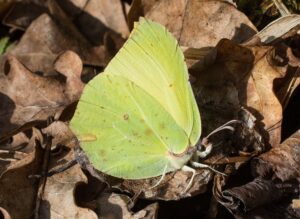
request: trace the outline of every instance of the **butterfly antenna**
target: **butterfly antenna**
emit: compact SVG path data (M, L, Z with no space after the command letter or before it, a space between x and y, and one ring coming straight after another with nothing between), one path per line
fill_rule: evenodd
M207 136L205 138L207 139L214 134L222 130L228 129L229 130L234 131L234 128L231 126L228 125L235 123L241 123L241 121L237 120L233 120L229 121L224 124L213 131Z
M157 183L149 188L149 190L154 188L158 186L162 181L164 178L166 174L167 167L168 165L165 166L165 167L162 175Z

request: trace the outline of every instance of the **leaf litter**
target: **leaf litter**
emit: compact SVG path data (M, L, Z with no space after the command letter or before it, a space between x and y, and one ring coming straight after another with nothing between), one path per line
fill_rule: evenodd
M20 9L24 3L7 4L0 8L5 18L6 36L20 35L15 46L7 48L0 57L0 100L0 175L0 211L4 218L195 218L203 217L216 218L299 218L299 201L299 124L292 128L287 127L294 121L285 114L292 107L299 109L299 105L292 104L299 82L299 26L298 15L289 15L273 22L259 32L247 16L230 1L170 1L153 1L133 0L128 10L128 1L48 1L26 1L26 7L35 11ZM128 36L133 23L140 15L165 25L179 41L186 57L192 84L201 113L204 137L223 123L235 119L243 122L235 125L234 132L225 131L208 138L214 146L211 155L200 161L224 172L226 176L215 173L208 169L198 169L191 189L186 193L182 193L192 174L181 171L167 174L159 186L149 189L160 177L143 180L121 180L99 173L90 166L74 165L67 169L46 177L46 172L55 172L76 158L76 141L67 126L85 83L102 70L122 45ZM289 22L285 29L278 28L283 22ZM56 121L51 124L47 122L52 116ZM45 153L50 145L49 156Z

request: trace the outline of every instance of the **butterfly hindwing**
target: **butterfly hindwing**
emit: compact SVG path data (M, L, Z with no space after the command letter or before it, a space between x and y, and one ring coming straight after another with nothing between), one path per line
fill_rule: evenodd
M80 140L85 138L85 136L94 136L94 140L90 141L82 141L81 146L95 167L103 172L117 177L134 179L145 178L160 175L169 163L168 157L169 151L175 153L179 145L188 145L188 139L184 132L176 123L166 110L162 108L158 102L143 90L130 81L121 77L104 73L95 77L85 88L74 117L71 123L71 127ZM175 169L169 164L168 171Z

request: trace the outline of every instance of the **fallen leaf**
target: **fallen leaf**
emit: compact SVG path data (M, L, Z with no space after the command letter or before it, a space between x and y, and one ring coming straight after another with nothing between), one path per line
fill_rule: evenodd
M87 183L87 178L81 169L79 165L74 165L63 171L59 171L55 174L47 178L47 180L43 191L42 198L39 210L39 217L43 218L97 218L95 212L90 209L77 206L74 195L76 186L81 183ZM74 148L73 134L68 127L63 122L57 121L52 123L47 127L42 130L43 133L52 136L52 150L48 172L54 171L65 165L65 164L74 159L74 155L73 146ZM59 149L59 145L64 145L64 148L62 148L56 152L55 151Z
M256 29L254 26L245 15L237 10L235 6L230 3L222 1L188 1L182 0L178 1L164 0L153 1L135 0L129 13L129 24L131 28L133 21L137 21L139 16L144 16L147 18L162 24L178 39L180 45L194 48L211 47L215 46L222 38L230 39L238 43L244 42L256 33Z
M15 2L8 12L6 14L2 21L5 25L24 30L29 26L32 21L42 14L47 12L47 11L46 7L42 7L41 5L36 4L33 2Z
M31 175L39 174L41 161L42 161L42 154L43 152L41 147L37 146L35 151L29 154L23 159L15 162L10 165L5 172L1 174L0 181L0 206L6 209L9 214L10 214L12 219L25 218L31 218L35 204L36 195L37 189L37 179L28 177Z
M87 37L87 39L95 45L102 45L103 41L104 34L109 30L119 34L124 38L128 37L129 32L122 4L120 0L113 0L109 1L103 0L92 0L88 1L57 1L58 4L69 14L76 25L82 34Z
M191 67L192 73L197 79L194 86L196 95L200 109L204 127L203 130L208 133L227 121L236 119L241 106L245 107L248 110L256 117L257 126L260 130L260 134L264 136L264 141L275 147L280 143L280 138L282 114L282 107L273 90L274 79L283 78L282 71L277 71L269 60L272 52L272 47L244 47L236 44L228 40L221 40L216 48L217 52L215 62L207 67L199 70Z
M121 184L113 186L122 190L123 191L129 192L132 194L140 194L138 198L142 198L154 200L166 200L164 201L173 200L178 200L184 198L194 196L206 192L208 184L211 181L214 174L211 170L201 168L196 170L196 174L191 187L188 191L184 192L189 183L191 179L192 174L191 172L177 171L166 175L159 185L153 188L152 187L160 180L161 176L153 178L142 180L124 180Z
M269 203L275 202L281 199L285 196L287 196L287 192L278 186L270 180L265 180L261 178L256 178L255 180L242 186L229 189L222 191L223 200L225 200L220 202L234 213L241 212L246 212L252 210L257 207L265 205Z
M289 15L283 16L270 23L263 29L254 36L255 37L259 37L262 43L269 44L273 42L274 40L278 40L279 39L294 28L295 28L299 29L300 21L300 16L295 14L293 14Z
M131 201L129 197L125 195L122 195L114 193L108 194L109 193L104 193L97 199L98 209L97 215L101 218L133 219L155 219L156 217L157 212L158 208L158 204L156 203L152 204L141 210L136 213L133 213L129 211L127 206L130 201Z
M95 213L91 209L84 208L77 206L75 201L74 194L74 190L76 186L79 182L84 182L87 180L86 177L80 168L78 164L60 173L59 173L47 178L42 200L39 210L39 217L42 218L60 218L89 218L94 219L98 218ZM70 152L64 159L69 160L72 155Z
M104 66L104 47L94 47L84 38L80 34L75 32L76 28L68 27L66 23L65 26L56 24L50 16L46 14L43 14L31 23L31 24L27 29L25 33L16 47L10 50L9 54L13 55L28 68L33 72L41 72L45 75L54 74L53 64L58 55L67 50L71 50L77 53L83 61L84 64L99 66Z
M8 57L9 71L7 75L3 74L0 75L1 84L0 91L1 106L0 111L0 125L0 138L1 138L11 133L24 124L38 120L46 120L50 116L60 115L61 111L68 105L74 101L78 100L83 88L83 85L80 78L80 72L81 68L80 60L74 52L67 52L57 60L56 65L57 70L61 70L61 72L66 78L66 82L61 82L54 78L40 76L31 72L22 65L15 57ZM60 68L61 62L64 62L66 68Z
M273 148L269 151L259 156L256 160L253 171L260 176L265 176L271 174L275 178L279 179L284 182L290 180L298 180L300 183L300 132L299 130L296 132L277 147Z

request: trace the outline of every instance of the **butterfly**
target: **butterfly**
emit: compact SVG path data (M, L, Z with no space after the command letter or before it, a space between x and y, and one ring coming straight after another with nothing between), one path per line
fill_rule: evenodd
M126 42L102 73L93 78L85 87L76 109L74 116L70 122L70 127L81 143L81 147L94 167L105 174L124 179L142 179L159 176L179 169L186 168L185 164L190 160L196 149L196 144L199 140L201 133L201 125L200 114L190 82L188 72L183 53L178 45L177 41L165 27L155 22L141 18L136 22L134 28Z

